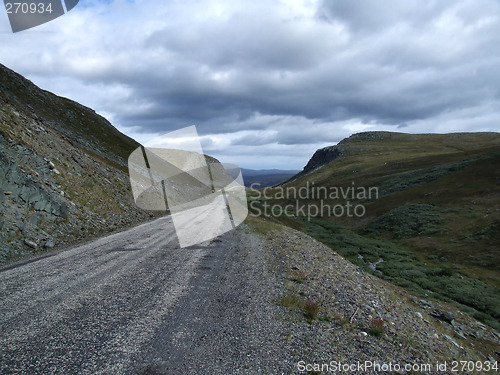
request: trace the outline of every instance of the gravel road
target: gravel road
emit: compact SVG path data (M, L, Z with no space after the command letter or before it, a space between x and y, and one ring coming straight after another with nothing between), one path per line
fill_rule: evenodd
M256 228L245 224L211 241L181 249L170 216L73 248L0 270L0 374L129 374L152 375L191 374L308 374L298 363L329 365L331 360L349 364L370 362L420 365L462 359L494 362L500 335L447 304L421 300L359 269L322 244L300 232L261 222ZM314 321L306 321L301 301L317 301L319 309ZM368 334L373 317L383 318L382 336ZM455 318L451 324L434 318L436 310L452 312ZM371 369L359 372L365 374L395 373ZM436 369L417 373L448 374Z
M196 374L216 373L261 372L278 373L275 360L278 355L269 355L278 345L280 330L273 318L277 307L270 302L266 282L260 281L265 271L263 255L255 253L258 239L242 230L233 231L212 241L181 249L170 216L25 264L0 271L0 374L168 374L181 372Z

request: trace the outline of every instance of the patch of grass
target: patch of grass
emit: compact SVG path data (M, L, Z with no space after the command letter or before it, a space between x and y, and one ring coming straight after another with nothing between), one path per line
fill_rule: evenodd
M312 321L316 319L319 311L319 303L315 301L308 299L304 302L303 306L304 314L305 317L308 321Z
M333 315L333 321L337 324L343 327L347 326L350 323L348 317L347 319L343 313L339 311L335 311Z
M319 302L298 295L292 292L288 292L281 297L274 303L292 310L301 310L307 322L311 323L313 320L318 319L319 306Z
M281 225L269 219L258 217L256 217L249 215L245 221L250 228L253 233L264 234L269 234L276 231L280 231L282 229Z
M284 295L280 298L280 299L276 301L277 304L288 308L293 310L294 309L298 308L300 305L300 300L298 296L296 294L292 293L288 293Z
M305 281L306 277L306 273L302 270L294 270L292 273L292 277L291 275L290 280L296 283L301 284Z
M371 320L368 332L371 336L382 336L385 332L385 328L384 324L385 324L384 320L382 318L376 317L378 318L374 318Z

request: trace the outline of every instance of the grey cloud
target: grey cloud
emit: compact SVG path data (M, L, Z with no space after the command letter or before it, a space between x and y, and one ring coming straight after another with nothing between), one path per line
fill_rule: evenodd
M120 119L126 125L140 124L151 131L188 124L197 124L203 133L220 133L250 129L245 122L259 114L295 117L327 122L355 119L368 123L393 124L420 119L429 119L442 113L477 104L498 94L498 80L495 67L499 55L484 46L497 40L500 33L497 21L453 38L443 24L444 31L435 25L438 20L448 14L463 26L480 24L480 20L489 17L467 1L457 5L445 1L436 1L423 5L419 2L372 1L362 2L324 1L317 14L328 15L329 22L282 18L273 7L267 13L265 6L253 7L250 15L235 11L222 22L205 22L182 29L170 24L143 40L143 49L155 49L171 63L137 75L121 72L107 75L107 79L121 81L133 88L135 97L148 99L153 105L142 112ZM292 143L296 137L286 132L279 132L277 142ZM333 21L348 25L348 34L333 25ZM369 29L370 33L357 33L358 28ZM494 7L490 1L484 0L490 10ZM464 11L474 7L473 16ZM486 30L491 37L483 37ZM247 142L256 142L250 136Z
M295 71L310 68L316 65L329 55L328 49L333 48L337 43L331 34L325 34L323 28L317 27L302 27L300 20L286 19L276 12L273 3L265 2L254 12L236 12L222 22L218 23L205 23L181 30L172 27L168 27L151 35L146 42L146 46L157 48L161 47L170 54L176 54L181 59L185 59L189 61L201 61L211 67L216 67L221 70L233 70L235 67L249 69L253 71L274 69L286 71Z
M320 3L317 13L318 18L329 22L334 21L340 22L346 25L353 32L379 32L384 29L393 27L399 24L405 24L409 23L413 25L426 26L431 22L441 15L443 11L450 7L450 2L446 0L433 0L424 2L416 0L395 1L389 0L352 0L348 1L338 0L325 0Z
M324 0L310 12L292 11L282 3L265 1L233 2L217 1L218 13L210 2L201 13L199 3L188 1L180 3L152 0L147 4L123 3L129 18L115 17L110 24L104 12L96 13L88 32L67 37L62 33L54 33L45 42L34 35L15 47L14 42L3 44L0 49L7 65L31 76L46 77L47 89L65 87L65 94L112 116L120 125L150 133L162 133L195 124L211 150L218 146L215 137L245 131L241 137L232 136L227 153L235 155L245 146L258 148L266 145L283 154L282 146L298 145L304 149L335 142L359 129L398 129L406 124L405 131L434 131L437 120L443 122L442 128L449 130L499 130L499 125L494 120L500 112L500 76L497 72L500 65L500 3L495 0L434 0L423 2L415 0ZM91 6L82 14L77 6L72 12L83 17L93 10Z
M266 145L274 143L277 143L278 139L276 134L269 135L256 132L252 134L240 137L232 141L231 144L235 146L240 145L252 146L253 145Z

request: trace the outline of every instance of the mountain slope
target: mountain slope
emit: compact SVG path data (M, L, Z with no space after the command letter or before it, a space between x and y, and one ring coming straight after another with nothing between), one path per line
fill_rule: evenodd
M270 206L289 207L288 213L297 217L281 215L279 219L290 225L308 232L366 270L422 295L429 294L434 298L452 301L466 311L496 327L500 327L500 255L498 251L498 231L500 220L500 133L463 133L439 135L425 134L421 135L381 132L355 134L341 142L343 154L331 161L274 190L274 199L265 200L254 193L254 209L262 208L264 203ZM289 196L303 188L302 197ZM356 193L365 192L374 187L372 196ZM303 205L307 210L296 210Z
M0 261L37 251L78 241L150 218L150 213L137 209L132 198L127 172L127 157L139 144L116 129L105 119L90 109L70 100L40 89L18 74L0 64Z

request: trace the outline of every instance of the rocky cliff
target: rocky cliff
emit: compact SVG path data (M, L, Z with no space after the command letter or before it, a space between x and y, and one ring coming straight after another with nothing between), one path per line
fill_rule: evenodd
M70 100L40 89L31 82L0 64L0 262L27 254L84 240L150 218L150 213L137 209L132 197L127 171L127 157L139 144L116 129L104 118L90 109Z
M306 165L301 173L305 174L310 172L322 166L327 164L341 156L345 153L345 148L339 145L334 146L330 146L317 150L313 155Z
M293 176L289 179L282 183L288 183L293 181L323 166L344 155L348 152L348 147L344 144L340 144L346 141L346 138L337 145L330 146L316 150L315 152L302 171Z
M379 141L392 140L398 141L398 138L407 139L409 135L405 134L380 131L372 131L353 134L349 137L342 140L336 145L318 149L313 155L304 168L294 179L313 171L327 164L340 157L350 155L354 153L370 152L376 150L376 145L372 143ZM365 141L370 141L372 144L367 148Z

